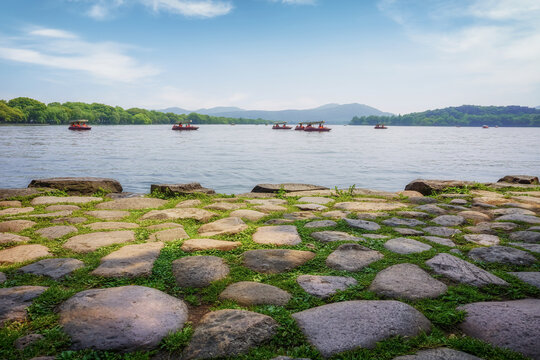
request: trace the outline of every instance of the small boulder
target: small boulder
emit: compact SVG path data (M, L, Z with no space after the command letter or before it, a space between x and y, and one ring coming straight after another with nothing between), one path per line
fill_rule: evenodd
M295 245L300 244L302 240L298 234L296 227L291 225L280 225L278 226L267 226L259 227L255 233L253 234L252 238L255 243L271 245L280 245L278 246L287 245Z
M450 237L460 233L462 232L458 229L456 229L440 226L442 227L427 227L423 228L424 231L432 235L437 236L446 237Z
M426 224L422 221L414 219L402 219L394 217L389 219L382 221L383 224L389 226L393 227L402 226L410 226L414 227L417 226Z
M33 299L39 296L49 288L41 286L15 286L17 287L4 288L0 288L0 326L3 326L6 321L22 321L26 319L27 315L26 309L32 304Z
M362 220L350 219L344 218L345 222L350 226L354 228L356 228L371 231L376 231L380 229L380 225L374 222Z
M70 274L74 271L85 266L83 262L77 259L69 258L53 258L49 259L44 259L29 265L23 267L17 270L20 272L43 276L48 276L55 280L58 280Z
M322 231L320 232L314 232L310 234L313 238L319 241L324 242L347 241L359 241L363 239L352 235L345 232L335 231Z
M297 282L305 291L311 295L322 298L327 298L341 290L345 290L349 287L357 284L357 281L353 277L330 276L302 275L297 278Z
M523 242L530 243L540 243L540 232L532 231L519 231L511 234L510 235L510 239L513 241Z
M498 182L510 183L525 184L534 184L538 185L539 183L539 179L537 176L521 175L507 175L497 181Z
M227 234L236 234L241 232L247 229L248 227L240 218L234 217L228 217L203 225L198 229L198 233L202 236L211 236Z
M311 228L328 227L332 227L337 225L337 223L331 220L320 220L318 221L313 221L308 223L303 226L306 228Z
M148 241L158 241L167 242L184 239L188 239L189 235L185 231L183 227L174 227L176 228L162 230L155 233L151 234Z
M141 276L148 276L151 274L154 262L157 259L164 244L160 242L148 243L129 245L123 247L102 258L100 264L92 273L93 275L107 277L126 277L131 278Z
M465 222L465 218L461 216L451 215L442 215L433 219L432 222L442 226L457 226L461 225Z
M63 203L74 204L85 204L93 202L99 202L104 200L100 197L82 196L69 196L65 197L49 196L40 196L31 200L30 204L35 206L36 205L65 204Z
M250 221L257 221L266 216L268 215L265 213L253 210L236 210L232 212L231 211L230 216L239 218Z
M203 209L195 208L173 208L175 209L156 210L152 210L145 214L140 218L143 220L166 220L189 219L193 219L201 222L205 222L209 220L213 217L217 216L217 214Z
M431 246L415 240L407 238L395 238L387 241L384 245L385 248L393 252L400 254L409 254L418 253L430 250L432 248Z
M244 266L254 271L262 273L273 274L284 272L302 265L315 257L315 254L309 251L305 251L282 249L261 249L248 251L243 254Z
M77 253L87 253L92 252L101 247L116 244L130 242L135 240L135 235L133 231L129 230L123 230L121 231L101 232L97 232L86 234L77 235L67 240L62 246L63 248L71 250Z
M431 242L450 247L454 247L456 246L455 243L448 239L434 236L423 236L421 237Z
M266 305L270 305L285 306L291 298L291 295L287 292L277 287L256 282L243 281L241 282L234 283L228 286L218 297L222 300L232 300L243 306Z
M200 183L192 182L193 183L179 184L152 184L150 190L151 193L156 191L163 194L168 195L187 195L191 194L200 193L211 195L215 194L215 190L203 187Z
M5 249L0 251L0 264L13 264L21 262L25 262L38 259L43 257L52 256L48 248L42 245L34 244L28 245L21 245Z
M309 184L287 183L283 183L279 184L259 184L254 187L251 192L256 193L278 193L279 191L290 192L296 192L318 190L328 190L328 188L323 186L313 185Z
M226 241L211 239L190 239L183 242L181 247L182 251L188 252L209 250L213 250L228 251L233 250L242 245L240 242L232 241Z
M230 270L227 264L222 258L214 256L189 256L172 261L172 270L178 286L183 287L195 287L199 288L209 286L212 282L220 280L228 276Z
M35 222L27 220L10 220L8 221L0 222L0 232L19 232L32 227L37 224Z
M494 235L484 234L469 234L464 236L465 240L481 245L488 246L496 245L499 244L500 240L498 236Z
M370 264L383 258L383 255L379 252L357 244L342 244L326 258L326 264L327 266L336 270L342 270L355 272L360 270Z
M57 226L53 226L36 230L35 233L50 240L52 240L60 238L71 233L78 232L77 228L73 226L68 226L61 225Z
M122 192L122 187L119 182L113 179L106 178L86 177L59 177L57 178L33 179L28 186L30 188L48 188L62 190L68 193L81 194L92 194L98 191L103 191L117 193Z
M517 265L523 265L525 266L534 264L536 262L536 258L527 252L510 247L502 246L491 246L489 247L481 247L472 249L468 254L470 258L476 261L493 263L497 263Z

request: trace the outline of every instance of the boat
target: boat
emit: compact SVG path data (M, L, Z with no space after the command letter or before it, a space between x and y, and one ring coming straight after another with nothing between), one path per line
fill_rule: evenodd
M301 130L301 131L305 130L305 128L304 123L302 123L300 122L295 128L295 130Z
M75 121L70 121L70 126L67 128L70 130L78 131L82 131L91 130L91 127L87 125L88 121L89 120L73 120Z
M304 131L309 132L327 132L331 131L331 129L324 126L324 121L320 121L316 122L309 122L305 123L308 125L304 128ZM318 127L313 125L317 125L318 123Z
M190 120L188 121L181 121L174 125L173 124L172 130L184 131L197 130L198 130L199 127L191 125L191 121Z
M484 125L483 124L482 128L486 129L490 127L488 125Z
M383 124L376 124L374 128L375 129L387 129L387 127Z
M272 129L276 129L277 130L279 129L288 130L293 128L291 126L287 126L287 122L276 122L272 127Z

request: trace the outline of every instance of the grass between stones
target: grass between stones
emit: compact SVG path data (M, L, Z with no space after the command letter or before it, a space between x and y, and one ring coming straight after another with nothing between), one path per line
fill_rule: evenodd
M269 219L281 218L284 212L272 213L256 222L245 221L249 228L239 234L214 236L215 239L242 242L242 247L226 252L212 250L187 253L181 250L182 240L166 243L154 265L151 276L131 279L113 279L94 276L89 273L99 265L102 257L127 244L120 244L104 247L87 254L79 254L63 248L62 244L75 234L69 234L55 240L49 240L36 234L36 230L53 225L48 218L31 218L37 225L20 233L31 238L31 244L44 244L57 257L72 257L83 261L85 266L58 282L45 277L15 272L24 264L0 266L0 270L9 277L0 287L27 285L49 286L48 290L36 299L28 311L28 321L8 323L0 329L0 359L28 359L40 355L56 355L58 359L127 359L132 360L177 358L187 344L200 317L209 311L224 309L245 309L272 316L280 325L278 332L271 341L235 359L270 359L279 355L317 359L323 359L317 350L307 342L291 316L293 313L329 303L351 300L372 300L383 299L367 289L378 272L392 265L403 263L412 263L431 273L424 262L439 253L449 252L452 248L430 242L418 236L402 236L390 227L379 223L383 220L395 216L397 211L414 209L412 203L410 207L386 212L388 216L376 218L382 229L375 231L365 231L348 226L344 220L337 220L337 226L312 229L303 227L309 220L294 221L302 240L301 244L284 248L316 252L316 258L299 267L281 274L260 274L242 266L242 252L255 249L276 248L275 246L256 244L251 239L252 234ZM70 338L60 328L55 310L58 305L76 293L87 289L113 287L132 284L152 287L182 299L189 305L192 316L189 322L182 330L167 336L156 350L125 354L91 350L69 351ZM457 285L440 276L431 275L449 286L448 291L437 298L415 301L401 300L423 313L433 324L432 332L412 338L394 338L380 342L374 349L360 349L336 355L332 359L390 359L422 349L446 346L486 359L527 359L521 355L511 351L497 348L461 334L456 326L464 319L464 312L455 310L457 306L471 302L503 300L540 297L540 290L505 273L509 271L540 271L539 261L530 266L506 265L474 262L464 254L478 246L463 239L464 232L451 238L463 254L457 256L493 273L509 283L509 287L489 286L481 288L465 285ZM406 237L431 245L433 249L419 254L402 255L386 250L383 245L386 240L367 239L359 243L384 254L384 258L355 273L330 269L325 264L326 257L340 245L347 242L322 243L312 238L310 233L325 230L343 231L359 237L366 233L387 235L391 238ZM213 255L222 257L230 267L231 271L228 277L201 289L177 287L172 272L172 260L191 255ZM293 299L285 306L264 306L242 307L231 301L220 301L218 296L228 285L240 281L254 281L276 286L291 293ZM358 284L323 300L308 294L296 283L296 278L301 274L347 276L355 278ZM145 242L153 231L147 230L146 226L167 222L179 222L191 238L198 238L197 228L202 224L194 220L164 221L140 220L141 216L152 209L130 211L130 215L120 221L137 223L142 227L134 229L137 244ZM194 195L170 198L159 193L152 196L169 200L163 208L174 208L178 202L189 199L201 199L201 208L213 202L212 198L225 196ZM82 209L73 212L72 217L84 216L89 220L82 224L73 224L78 230L77 235L93 232L84 225L102 220L83 214L94 209L95 203L77 205ZM43 339L21 351L14 348L13 343L19 337L36 332L44 335ZM295 206L299 197L287 197L277 194L286 201L287 212L299 211ZM363 196L354 196L348 191L333 198L336 202L353 200ZM507 232L497 231L503 246L509 241ZM470 188L448 189L445 193L469 193ZM231 211L212 211L220 215L210 221L227 216ZM32 214L45 212L45 205L40 205ZM18 198L27 207L32 197ZM64 192L56 191L46 195L67 196ZM442 203L449 203L451 199L434 196ZM9 247L14 244L0 244L0 250ZM425 226L438 226L427 219ZM406 197L401 196L395 201L406 201ZM519 224L518 230L526 228L526 224ZM24 214L12 219L25 219ZM493 190L476 187L481 190Z

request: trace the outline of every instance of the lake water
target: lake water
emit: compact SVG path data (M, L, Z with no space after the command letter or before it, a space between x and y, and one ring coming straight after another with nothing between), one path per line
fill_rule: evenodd
M309 133L291 130L272 130L270 125L201 125L198 131L183 132L171 131L171 125L153 125L149 126L94 126L90 132L70 132L66 126L16 126L0 127L0 188L26 187L33 178L68 176L85 176L108 177L119 180L126 191L148 192L151 183L183 183L195 181L224 193L249 192L256 183L300 182L329 186L347 187L354 184L358 187L395 191L402 190L407 183L415 178L456 179L483 181L494 181L507 174L540 175L540 128L518 128L392 127L386 130L376 130L369 126L331 126L333 130L328 133Z

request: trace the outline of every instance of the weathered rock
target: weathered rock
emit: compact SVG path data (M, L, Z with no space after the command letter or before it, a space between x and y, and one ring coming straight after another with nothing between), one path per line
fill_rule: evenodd
M53 219L49 222L57 224L56 223L60 224L65 223L75 224L79 224L87 221L87 218L83 217L75 217L71 218L67 217L64 217L62 218Z
M433 198L428 197L424 197L424 196L420 194L421 196L414 197L410 197L406 200L409 202L415 204L423 205L424 204L432 204L437 203L437 200Z
M524 242L531 243L540 243L540 232L530 231L519 231L514 233L510 234L510 239L514 241Z
M474 226L466 227L465 229L473 233L480 233L489 234L493 235L496 234L496 230L505 231L510 231L516 228L518 224L507 222L482 222Z
M273 274L284 272L302 265L315 257L315 254L309 251L305 251L282 249L261 249L248 251L243 254L244 266L254 271L262 273Z
M467 205L468 203L467 199L457 198L450 201L450 204L457 205Z
M199 288L208 286L213 282L223 279L228 275L230 270L228 266L222 258L214 256L190 256L178 259L172 262L172 270L178 286L185 287L195 287Z
M535 176L523 175L507 175L497 181L498 182L514 183L521 184L533 184L538 185L539 183L539 178Z
M98 191L116 192L114 193L122 192L122 187L119 182L113 179L89 177L60 177L58 178L54 178L38 179L32 180L28 186L30 188L49 188L62 190L68 193L79 194L92 194Z
M482 360L482 359L464 352L458 351L448 348L439 348L433 349L422 350L413 355L400 356L393 359L394 360Z
M414 219L402 219L394 217L389 219L382 221L383 224L389 226L393 227L402 226L416 226L422 225L426 224L422 221L421 221Z
M458 213L458 216L460 216L468 220L472 220L475 224L481 222L490 221L490 216L478 211L462 211Z
M227 234L236 234L243 231L249 227L239 218L235 217L228 217L203 225L198 229L198 233L202 236L211 236Z
M278 218L276 219L271 219L265 222L264 225L281 225L293 223L295 221L288 219L282 219Z
M211 239L189 239L184 242L181 247L182 251L188 252L208 250L214 250L227 251L236 249L237 247L241 246L241 242L226 241Z
M330 198L322 197L303 197L299 199L298 198L298 202L311 203L315 204L319 204L324 205L333 202L334 200Z
M45 208L46 211L55 211L53 212L62 211L75 211L80 210L80 207L76 205L68 205L62 204L64 205L50 205Z
M0 200L5 200L13 197L17 197L21 196L24 197L39 194L46 191L50 190L52 189L46 189L26 188L12 188L8 189L0 189Z
M350 219L344 218L345 222L350 226L354 228L356 228L371 231L376 231L380 229L380 225L374 222L362 220Z
M10 220L8 221L0 222L0 232L19 232L34 226L36 223L32 221L26 220Z
M323 211L329 209L326 206L318 204L296 204L295 206L304 211Z
M121 222L95 222L97 223L93 223L86 225L86 226L92 230L121 230L138 228L140 226L139 225L135 223Z
M527 283L540 289L540 272L509 272L509 274L510 274L517 277L521 280Z
M100 264L92 273L93 275L107 277L130 277L147 276L151 274L152 268L155 261L157 259L164 244L160 242L148 243L129 245L125 246L118 250L113 252L102 258Z
M57 226L53 226L36 230L35 233L39 234L39 235L48 239L51 240L60 238L68 234L78 231L76 227L72 226L68 226L61 225Z
M385 248L393 252L401 254L407 254L418 253L430 250L432 248L431 246L415 240L407 238L395 238L387 241L384 245Z
M428 233L435 236L448 237L449 237L453 236L462 232L458 229L456 229L445 227L427 227L423 228L423 230Z
M498 236L486 234L469 234L464 236L465 240L481 245L488 246L496 245L499 244L500 240Z
M363 239L352 235L345 232L335 231L323 231L319 232L314 232L310 235L315 239L319 241L325 242L346 241L359 241Z
M167 242L184 239L188 239L189 236L182 227L177 227L170 229L162 230L155 233L151 234L148 241L158 241Z
M34 244L29 245L21 245L5 249L0 251L0 264L11 264L33 260L43 257L52 256L48 248L42 245Z
M540 244L537 244L521 243L512 242L508 244L523 248L532 252L540 253Z
M416 236L423 235L424 233L423 231L407 228L399 228L395 227L397 228L392 229L402 235L407 236Z
M457 226L461 225L465 222L465 218L461 217L462 216L450 215L442 215L432 219L432 223L433 222L439 225L446 226Z
M341 290L345 290L349 287L357 284L357 281L353 277L330 276L302 275L297 278L297 282L305 291L311 295L322 298L327 298Z
M342 270L355 272L360 270L370 264L383 258L383 255L379 252L357 244L344 244L339 246L336 250L329 255L326 260L326 265L331 268L338 270Z
M37 286L15 286L17 287L5 288L0 288L0 326L3 326L6 321L21 321L25 320L27 315L26 310L32 303L33 299L39 296L48 289L47 287Z
M428 204L424 205L421 205L416 207L415 209L418 210L429 213L433 215L445 215L447 212L447 210L443 209L440 207L436 205L432 204Z
M405 190L417 191L424 195L430 195L434 193L434 192L438 192L450 187L461 188L468 186L471 186L477 184L469 181L451 180L433 180L417 179L412 181L406 185Z
M451 247L455 247L456 245L451 240L444 238L433 236L423 236L423 238L429 241L442 245Z
M17 215L28 213L34 211L34 208L32 207L25 207L23 208L9 208L2 210L0 210L0 216L4 216Z
M143 220L165 220L188 219L193 219L201 222L205 222L211 219L212 217L217 216L217 214L203 209L195 208L175 208L173 209L157 210L153 210L147 213L140 218Z
M451 255L444 253L440 253L425 263L436 273L447 277L454 281L479 287L491 284L507 286L508 283L492 274L468 262Z
M47 276L52 278L56 280L60 279L70 274L74 271L80 268L84 267L84 262L76 259L70 258L54 258L50 259L44 259L34 263L30 264L17 270L20 272L43 276Z
M331 220L321 220L319 221L313 221L308 223L303 226L306 228L313 228L328 227L332 227L337 225L337 223Z
M450 204L446 204L442 203L437 205L440 207L442 207L446 209L458 211L468 211L468 208L463 206L456 205Z
M205 315L194 332L189 344L183 353L182 359L188 360L195 359L207 359L219 357L228 357L246 353L251 349L271 339L275 334L279 324L271 317L250 311L226 309L226 310L213 311Z
M404 263L391 266L379 272L371 284L368 290L373 291L382 296L396 299L401 298L409 300L416 300L426 298L435 298L446 292L447 286L443 283L433 278L426 272L416 265Z
M525 355L534 359L540 359L540 343L537 336L540 332L540 300L536 299L524 299L520 300L493 302L483 302L467 304L459 307L456 309L466 311L467 315L464 322L460 326L463 332L469 336L474 337L498 347L507 348Z
M38 214L27 215L27 217L32 218L49 218L63 216L61 217L69 216L74 212L70 210L63 210L61 211L57 211L48 213Z
M342 210L359 212L382 211L390 211L399 209L407 206L408 205L396 202L389 202L385 203L381 202L341 202L335 204L334 208Z
M362 234L363 237L367 238L380 240L382 239L386 239L390 236L378 234Z
M324 357L329 357L335 354L358 348L374 348L377 342L396 336L412 337L422 332L429 332L431 324L422 314L407 304L396 301L383 301L365 300L363 301L349 301L334 303L313 308L292 315L299 327L310 343L316 347Z
M524 251L509 247L503 246L491 246L489 247L475 248L470 251L468 255L471 259L482 262L497 263L520 265L530 265L536 263L536 258L528 253Z
M409 218L417 218L426 219L431 217L431 215L424 212L414 211L399 211L395 213L399 216Z
M24 350L24 349L45 338L42 334L38 334L34 333L35 334L29 334L25 336L23 336L17 339L14 343L14 347L18 350Z
M18 208L22 207L22 205L21 201L16 200L10 201L4 200L6 201L0 201L0 207L11 207L9 208L20 207Z
M246 200L246 202L250 204L263 205L284 205L288 204L287 200L274 198L271 198L267 199L258 199Z
M269 226L259 227L255 233L253 234L252 238L255 243L271 245L295 245L300 244L302 240L298 234L296 227L291 225L282 225L278 226Z
M64 203L79 204L84 204L94 202L102 201L104 199L100 197L94 197L72 196L63 197L49 196L41 196L35 198L31 200L30 205L41 205L60 204Z
M182 225L177 223L168 222L166 223L159 224L148 226L147 229L150 230L159 230L173 228L183 227Z
M287 183L280 184L258 184L253 188L251 192L256 193L278 193L279 191L290 192L297 192L317 190L328 190L328 188L323 186L313 185L309 184Z
M496 221L514 221L527 223L532 224L540 224L540 217L533 216L529 215L514 214L510 214L508 215L504 215L497 218L496 217Z
M203 207L206 209L222 211L226 211L235 210L243 207L244 205L243 204L226 202L218 202Z
M114 200L118 199L131 198L142 198L146 196L147 195L143 193L123 192L120 192L116 193L108 193L106 196L106 197Z
M341 219L346 217L351 213L346 211L334 210L336 211L330 211L322 213L321 216L330 218Z
M18 235L9 233L0 233L0 244L15 243L30 241L31 239L28 237Z
M170 333L181 330L188 317L188 309L183 301L155 289L141 286L124 286L111 288L86 290L78 293L63 303L59 309L60 317L59 321L64 330L71 338L73 350L89 349L129 352L152 349L157 346L162 339Z
M499 208L491 210L489 210L489 213L495 216L509 215L512 214L530 215L534 216L535 212L526 209L510 207L511 208Z
M272 204L262 204L264 205L260 205L253 207L259 211L266 213L277 212L286 211L287 209L286 207L278 205Z
M73 251L77 253L86 253L94 251L101 247L106 246L134 241L135 237L133 231L127 230L121 230L123 231L100 232L78 235L70 238L67 242L62 245L62 247Z
M168 203L166 200L157 199L153 198L125 198L102 203L96 205L96 209L117 210L134 210L158 208Z
M264 305L273 305L284 306L289 302L291 295L287 292L274 286L255 282L243 281L245 282L238 282L230 285L218 296L222 300L232 300L243 306Z
M88 211L84 214L91 216L104 220L119 220L124 218L130 215L131 214L127 211L109 210L96 210L92 211Z
M192 208L194 207L202 204L201 200L197 199L188 199L190 200L185 200L178 203L175 207L178 208Z
M211 195L215 194L215 190L203 187L200 183L192 182L193 183L179 184L152 184L150 191L151 193L156 191L168 195L187 195L197 193L201 193Z
M266 216L268 215L265 213L253 210L236 210L230 213L231 218L232 217L237 217L245 220L252 221L257 221Z
M314 219L318 218L317 215L316 215L309 211L297 211L299 212L287 213L282 216L286 219L293 220L293 221L302 220Z

